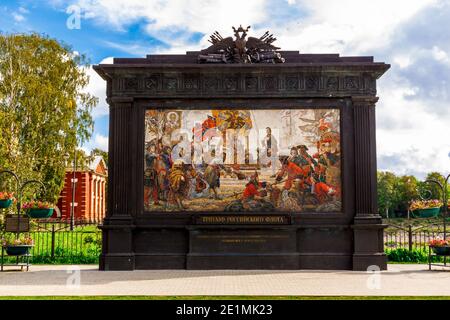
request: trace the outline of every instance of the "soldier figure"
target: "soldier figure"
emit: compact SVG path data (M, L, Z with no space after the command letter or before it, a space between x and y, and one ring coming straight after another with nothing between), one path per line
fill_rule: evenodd
M155 167L155 162L158 156L156 153L156 146L153 144L149 144L147 147L147 151L145 157L145 162L144 191L145 203L149 205L151 195L153 198L154 205L159 205L158 198L158 186L157 173Z
M180 210L186 209L182 201L187 197L189 192L190 184L189 178L187 174L187 169L182 161L183 160L177 160L173 165L170 171L169 176L169 199L177 205ZM190 167L192 165L186 165Z
M209 186L210 193L212 189L214 199L218 200L219 199L218 190L220 188L220 184L221 170L222 166L223 165L215 163L218 162L213 160L206 168L204 173L204 177Z

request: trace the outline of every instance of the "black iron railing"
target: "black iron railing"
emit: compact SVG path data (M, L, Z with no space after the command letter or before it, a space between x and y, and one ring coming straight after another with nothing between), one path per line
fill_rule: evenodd
M62 264L69 263L97 263L99 255L101 251L101 233L96 223L79 220L75 220L73 224L73 231L71 231L71 220L66 221L57 219L40 220L31 223L30 230L27 234L34 240L34 246L32 250L32 263L58 263Z

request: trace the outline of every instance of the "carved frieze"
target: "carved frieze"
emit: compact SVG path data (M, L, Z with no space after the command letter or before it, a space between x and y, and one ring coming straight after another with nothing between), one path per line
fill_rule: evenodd
M278 80L276 76L270 75L268 76L264 76L263 79L263 86L264 90L268 90L273 91L278 89Z
M290 75L286 76L286 89L289 90L298 90L299 88L299 80L298 75Z
M224 87L225 90L230 91L236 91L238 88L238 78L234 76L226 76L223 81Z
M335 91L339 89L339 78L336 76L331 76L327 78L326 83L326 89L331 91Z
M291 73L250 73L232 72L203 75L197 72L189 73L173 73L166 75L159 73L141 75L137 74L133 77L127 75L121 78L114 79L112 94L133 96L137 95L152 96L164 95L175 96L179 95L186 96L194 96L202 92L211 95L217 94L224 95L243 95L247 93L264 96L266 93L271 95L278 94L283 97L285 94L304 96L312 92L317 96L329 96L330 92L336 95L376 95L376 80L368 74L352 75L342 75L338 73L305 73L301 72Z
M245 79L245 87L246 91L256 91L258 88L258 77L254 76L247 76Z
M186 90L198 90L199 88L199 79L196 77L192 77L188 76L184 78L183 87Z
M125 90L137 90L139 85L138 79L134 78L126 78L125 81Z
M319 90L320 78L318 75L306 75L304 78L305 89L307 90L314 91Z
M204 79L203 77L204 90L208 92L213 92L218 90L219 88L219 81L220 81L219 77L205 77Z
M171 78L164 78L163 81L163 89L167 91L176 91L177 89L178 83L177 78L169 77Z
M145 79L145 87L147 90L156 91L158 88L159 77L157 76L152 76Z
M359 87L359 81L358 77L354 76L346 76L344 79L344 88L348 90L352 90L360 88Z

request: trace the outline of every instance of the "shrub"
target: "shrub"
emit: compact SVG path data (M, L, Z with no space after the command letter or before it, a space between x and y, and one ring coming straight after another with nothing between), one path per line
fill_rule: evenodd
M396 249L386 249L385 252L388 258L388 262L411 263L428 263L428 250L422 249L414 249L410 251L404 248L400 248ZM431 259L432 262L443 262L443 257L439 256L432 256Z

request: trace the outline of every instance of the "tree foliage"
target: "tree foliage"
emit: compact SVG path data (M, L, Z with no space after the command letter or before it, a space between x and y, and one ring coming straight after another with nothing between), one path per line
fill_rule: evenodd
M108 166L108 152L106 151L104 151L98 148L94 148L91 152L91 157L100 156L102 157L105 162L106 166Z
M428 196L433 199L442 199L443 194L441 189L436 183L432 182L428 182L427 184L422 187L425 189L429 191L429 192ZM440 173L436 172L431 172L427 175L426 180L433 180L439 182L443 187L445 183L445 179ZM449 186L448 191L450 191L450 187Z
M67 46L53 39L36 34L0 34L0 129L2 133L0 137L0 168L14 170L24 179L40 179L46 184L47 191L43 197L47 200L56 201L64 182L65 167L68 160L73 159L76 146L90 138L93 130L92 108L97 105L97 98L83 91L90 80L85 69L88 65L85 57L75 53Z
M440 181L443 185L444 179L438 172L432 172L428 174L424 181L419 181L416 177L408 175L398 176L390 172L381 172L380 170L377 174L378 204L379 215L387 216L388 213L390 217L396 212L405 215L412 200L418 200L425 197L431 199L435 199L442 200L442 193L439 188L433 184L425 183L425 180L430 179L434 179ZM450 192L450 185L448 189Z
M408 210L409 204L411 201L416 200L420 198L419 191L419 183L418 179L413 176L406 175L398 177L395 185L396 191L396 210L404 212Z
M396 191L395 187L396 177L394 173L388 172L377 172L378 196L378 206L379 212L388 216L388 214L392 212L393 206L396 202Z

